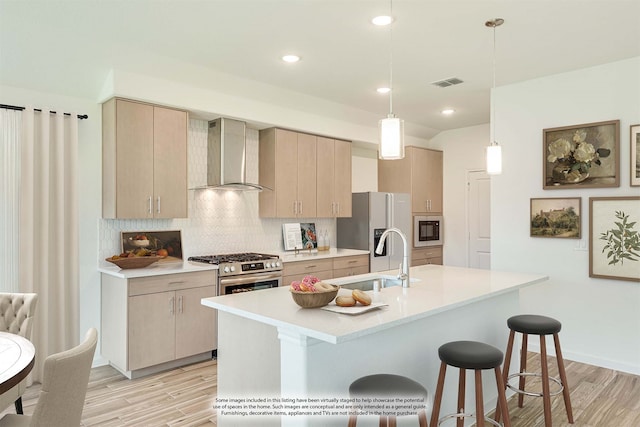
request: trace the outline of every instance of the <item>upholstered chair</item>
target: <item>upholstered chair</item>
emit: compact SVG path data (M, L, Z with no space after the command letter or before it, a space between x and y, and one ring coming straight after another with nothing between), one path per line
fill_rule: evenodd
M34 412L32 416L9 414L0 419L0 427L69 427L80 426L92 363L97 343L98 334L96 328L90 328L86 334L83 343L71 349L51 355L45 359L42 386Z
M33 323L37 300L37 294L33 293L0 293L0 331L16 334L30 340L32 339ZM14 404L17 414L23 414L21 397L25 392L27 385L27 380L26 378L6 392L0 395L0 411L6 409L9 405Z

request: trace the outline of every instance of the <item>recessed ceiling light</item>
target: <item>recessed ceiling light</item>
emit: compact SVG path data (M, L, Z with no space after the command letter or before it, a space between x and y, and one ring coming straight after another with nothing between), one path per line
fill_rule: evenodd
M456 112L455 111L454 109L443 109L441 112L441 114L446 115L451 115Z
M385 26L391 24L393 21L393 17L385 15L381 15L383 16L378 16L373 18L372 21L373 24L379 26Z
M288 54L289 55L284 55L282 58L282 60L286 62L293 63L298 62L300 59L300 57L296 55Z
M386 87L379 87L381 88L377 88L376 91L381 94L385 94L390 92L391 90L390 88Z

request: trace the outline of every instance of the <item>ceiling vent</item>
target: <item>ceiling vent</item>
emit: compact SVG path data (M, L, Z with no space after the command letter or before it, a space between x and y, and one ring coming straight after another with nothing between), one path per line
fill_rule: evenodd
M436 86L439 87L443 88L463 83L463 80L460 79L455 77L451 77L453 78L449 78L433 82L431 84Z

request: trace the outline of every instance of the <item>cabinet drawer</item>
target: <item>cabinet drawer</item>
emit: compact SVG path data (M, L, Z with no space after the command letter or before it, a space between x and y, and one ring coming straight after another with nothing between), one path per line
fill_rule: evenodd
M324 271L329 271L333 270L333 260L329 258L327 259L322 259L306 261L287 262L283 266L283 276L300 275L313 274Z
M152 276L129 279L129 283L128 296L142 295L152 293L200 287L211 286L216 284L216 276L217 272L213 269L208 271L156 276Z
M369 263L369 255L359 255L357 256L353 256L334 258L333 261L333 269L336 270L348 268L361 267L368 267ZM339 275L335 277L340 277Z
M369 269L368 265L364 266L363 266L348 268L334 270L334 278L338 278L351 276L356 275L365 274L369 273Z
M442 257L442 247L434 247L430 248L413 248L411 257L412 261L417 260L432 258Z

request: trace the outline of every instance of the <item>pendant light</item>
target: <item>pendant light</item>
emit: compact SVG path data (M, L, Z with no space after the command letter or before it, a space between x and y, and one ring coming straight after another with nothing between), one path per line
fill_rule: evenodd
M404 158L404 120L397 118L393 112L393 40L392 33L393 19L389 28L390 44L389 77L389 113L387 117L379 121L379 158L387 160L400 159ZM390 0L390 16L393 17L393 13L392 0Z
M502 173L502 154L501 147L496 140L495 135L495 102L496 72L496 28L504 23L503 18L496 18L486 22L485 26L493 29L493 86L492 95L494 98L490 107L491 113L490 117L491 129L491 143L486 149L486 170L489 175L497 175Z

